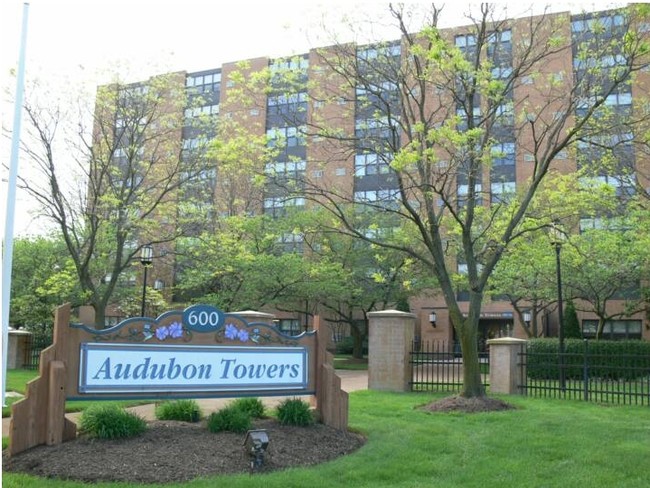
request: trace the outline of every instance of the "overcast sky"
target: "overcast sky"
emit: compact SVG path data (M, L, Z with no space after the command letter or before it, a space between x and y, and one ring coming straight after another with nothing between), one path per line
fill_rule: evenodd
M345 15L354 19L378 19L380 34L387 30L381 26L387 12L386 3L332 0L327 2L303 1L134 0L30 0L26 66L26 80L38 79L49 86L60 90L94 92L96 85L108 82L117 70L125 81L138 81L154 74L177 70L196 71L218 67L227 62L263 56L276 57L307 52L311 48L331 43L331 37L321 28L335 29ZM4 129L10 128L13 118L13 106L7 102L6 90L14 91L16 81L7 75L17 66L23 3L17 0L0 0L0 72L2 87L1 121ZM28 198L19 192L15 233L21 235L40 232L42 225L28 217ZM469 3L448 1L442 18L446 26L468 23L463 18ZM6 185L4 181L0 187L0 223L4 232ZM0 143L0 158L3 164L8 162L10 141L4 136ZM605 8L606 2L584 3L586 9ZM555 1L554 10L565 9L574 4ZM343 41L354 40L346 30L340 30ZM511 10L509 16L516 16L520 12ZM25 172L25 165L21 163L19 172ZM6 172L3 168L2 179L6 181Z

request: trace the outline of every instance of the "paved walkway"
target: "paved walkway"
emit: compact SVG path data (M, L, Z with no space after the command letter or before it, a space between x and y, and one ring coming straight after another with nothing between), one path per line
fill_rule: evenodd
M341 379L342 389L349 392L366 389L368 388L368 371L335 370L337 374ZM233 400L232 398L220 399L198 399L197 402L204 414L213 412L219 409L229 402ZM155 407L153 403L129 408L129 410L138 414L148 420L156 419L154 413ZM264 397L260 399L269 409L274 407L287 397ZM2 418L2 435L7 437L9 430L10 418ZM80 413L70 413L65 416L74 422L80 415Z

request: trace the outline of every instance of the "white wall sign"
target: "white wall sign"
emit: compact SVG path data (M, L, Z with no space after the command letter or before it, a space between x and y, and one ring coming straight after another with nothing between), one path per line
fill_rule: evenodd
M115 343L81 343L80 348L79 393L122 393L153 392L157 393L210 392L282 390L306 390L308 383L308 353L306 347L248 347L192 345L133 344Z

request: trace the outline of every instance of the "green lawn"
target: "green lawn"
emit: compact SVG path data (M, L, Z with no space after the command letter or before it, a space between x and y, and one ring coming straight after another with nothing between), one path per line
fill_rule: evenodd
M421 411L417 407L441 395L407 393L401 394L360 391L350 394L350 426L368 437L368 443L356 453L322 465L257 476L234 476L214 477L183 484L159 485L165 488L184 486L194 488L237 487L459 487L594 487L609 486L646 488L650 475L650 409L646 407L607 406L571 401L506 397L518 410L479 414L432 414ZM83 483L41 479L22 475L3 473L3 486L11 488L86 488ZM117 483L98 485L125 488L145 485Z
M368 361L367 357L360 359L353 358L352 355L338 354L334 357L334 369L353 370L368 370Z
M38 374L38 370L15 369L7 370L7 391L13 391L24 394L26 389L26 385L31 379L36 378ZM66 404L66 412L75 412L83 410L96 402L88 401L68 401ZM2 412L3 418L11 416L11 404L21 399L23 397L14 397L6 396L7 407L3 407ZM131 406L149 403L152 401L132 400L124 401L102 402L105 403L112 403L124 406Z

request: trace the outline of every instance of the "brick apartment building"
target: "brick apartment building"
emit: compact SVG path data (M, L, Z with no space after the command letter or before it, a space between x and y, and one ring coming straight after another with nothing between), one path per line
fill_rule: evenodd
M390 130L390 118L405 109L397 92L403 88L390 80L372 79L372 86L380 87L385 97L382 111L392 110L393 114L378 114L377 106L367 102L378 95L360 84L356 88L345 82L344 73L331 70L333 60L342 55L341 46L333 46L285 59L258 58L228 64L197 72L175 74L183 82L188 95L188 104L184 114L186 120L209 116L220 123L245 127L251 137L267 136L269 145L282 144L282 148L265 167L267 174L282 175L286 178L302 178L311 185L334 186L357 202L390 200L399 187L390 167L390 151L400 144L399 135ZM561 49L554 49L537 69L538 76L520 76L509 92L509 96L495 112L500 124L493 132L496 147L492 165L482 173L474 189L484 195L484 202L497 203L525 183L531 176L535 163L531 135L520 121L522 107L541 95L540 84L550 83L571 91L572 81L588 69L580 45L591 42L614 42L624 35L627 19L622 11L574 15L564 12L533 18L511 19L496 24L491 34L483 38L470 26L440 30L440 36L470 58L477 49L483 49L493 60L492 74L495 79L510 80L516 77L518 51L533 30L548 42L552 32L570 41ZM184 191L204 196L208 207L218 214L259 213L281 216L286 208L309 208L309 200L271 183L261 193L245 186L245 177L237 188L248 193L245 199L229 198L231 189L219 177L220 167L216 164ZM416 314L422 340L455 339L446 305L441 295L427 296L410 301L411 310ZM486 299L482 307L479 330L480 339L508 335L525 337L518 315L509 302ZM355 51L359 69L381 62L400 66L404 39L375 45L344 47ZM645 311L618 319L605 327L605 337L650 340L650 325ZM629 110L634 100L646 94L647 70L639 70L633 83L623 85L607 98L606 105L614 110ZM634 192L637 182L647 189L646 171L616 173L615 169L609 174L602 173L600 177L615 187L617 194L623 196ZM349 151L314 132L316 120L330 121L343 134L359 141L373 140L372 144ZM188 124L178 134L183 154L196 156L215 133ZM175 283L174 260L154 266L155 287L168 290ZM252 92L242 99L242 79L249 80L270 69L271 90ZM552 168L562 173L575 172L580 164L573 152L563 151L554 156ZM623 145L620 162L626 169L647 167L647 161L630 146ZM551 311L540 318L540 332L551 336L557 333L557 312ZM465 176L459 173L454 177L458 203L471 192ZM273 88L273 73L293 72L290 89L281 84ZM304 321L303 317L278 314L283 328L288 329ZM579 318L587 335L593 327L595 316L580 312ZM447 113L457 113L460 123L467 124L466 105L458 104ZM468 301L460 289L457 297L463 314L468 312ZM609 67L626 61L614 55L603 62ZM477 101L472 116L481 117L482 101ZM623 309L623 301L613 300L611 309ZM433 311L436 317L435 328L429 319ZM637 27L639 32L647 32L646 24ZM440 109L431 101L432 114ZM458 271L462 272L464 263L457 262ZM381 141L393 138L383 147ZM300 246L300 241L286 244ZM590 150L582 145L580 151Z

